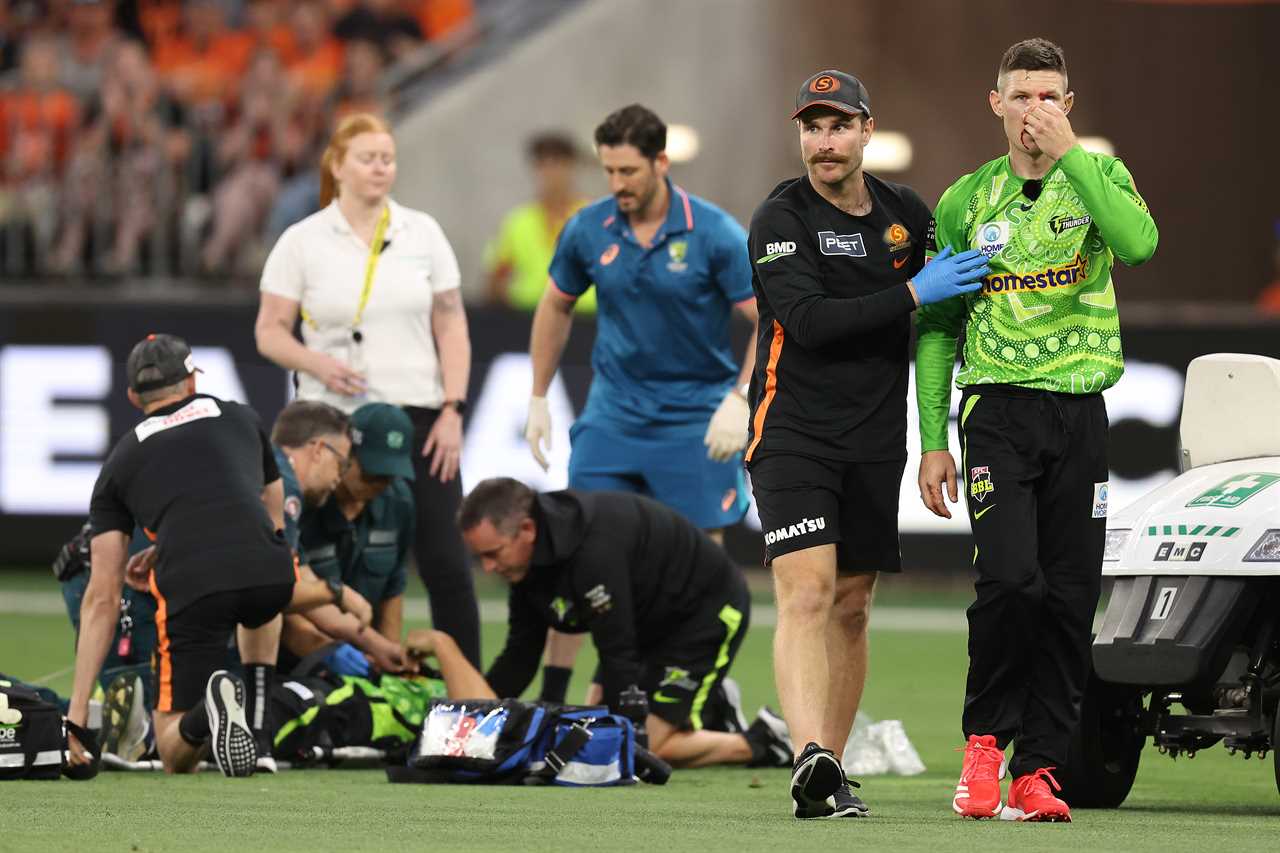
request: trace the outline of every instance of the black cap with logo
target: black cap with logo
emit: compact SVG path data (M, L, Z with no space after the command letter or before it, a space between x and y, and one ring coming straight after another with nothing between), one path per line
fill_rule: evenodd
M189 345L182 338L167 334L151 334L135 345L127 358L126 369L129 388L140 393L176 384L195 372L202 372L195 366Z
M816 106L825 106L849 115L861 114L867 118L871 118L870 98L864 85L855 77L839 70L825 70L816 73L806 80L797 94L795 110L791 118L796 119L808 108Z

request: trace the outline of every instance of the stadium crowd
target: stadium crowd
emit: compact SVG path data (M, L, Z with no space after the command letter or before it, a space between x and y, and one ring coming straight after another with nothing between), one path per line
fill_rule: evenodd
M335 122L351 112L387 113L388 103L379 83L386 69L467 22L472 12L470 0L6 0L0 6L0 267L9 274L225 273L260 269L263 246L318 206L317 158Z

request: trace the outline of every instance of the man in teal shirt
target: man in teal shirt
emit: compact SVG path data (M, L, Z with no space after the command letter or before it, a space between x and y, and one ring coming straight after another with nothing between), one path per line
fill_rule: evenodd
M1112 268L1116 259L1133 266L1151 258L1158 239L1156 226L1125 165L1116 158L1083 150L1067 117L1073 102L1061 47L1040 38L1014 44L1003 57L989 105L1003 123L1010 151L954 183L938 202L932 251L981 249L991 269L976 293L924 307L919 311L916 370L922 458L919 479L922 500L933 513L950 519L942 489L953 503L958 499L956 468L948 446L949 387L959 333L965 331L962 365L954 381L962 390L960 409L962 468L975 544L976 600L968 609L970 659L962 725L968 743L952 809L964 817L1069 822L1068 804L1053 795L1051 770L1064 762L1090 669L1090 631L1099 596L1108 499L1107 416L1101 392L1117 382L1124 368ZM1002 810L1000 785L1006 746L1017 741L1008 769L1014 779Z
M396 406L370 402L351 415L353 456L330 500L315 511L303 513L300 522L300 543L313 572L319 577L338 579L367 599L373 609L373 628L386 639L401 643L403 620L403 595L406 584L408 560L415 534L414 498L408 484L414 477L411 458L413 429L409 416Z

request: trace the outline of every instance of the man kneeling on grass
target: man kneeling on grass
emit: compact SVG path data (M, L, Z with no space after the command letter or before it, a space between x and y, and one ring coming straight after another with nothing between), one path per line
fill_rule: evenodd
M604 703L618 711L620 694L633 684L646 692L650 704L646 724L650 750L675 767L716 765L791 766L791 744L782 720L765 708L744 734L710 731L702 724L709 697L726 675L748 627L750 603L745 578L720 547L675 511L644 497L626 493L564 491L540 494L510 477L483 480L464 500L458 519L465 541L486 572L497 574L510 583L508 639L486 676L494 696L520 696L538 671L547 630L590 634L598 651Z
M91 499L90 579L82 602L74 684L67 720L85 725L90 695L118 624L121 591L125 582L128 539L137 526L157 541L155 572L147 574L150 590L157 602L156 699L153 722L157 748L166 772L192 772L208 748L225 776L249 776L257 769L259 753L253 723L265 718L266 693L276 663L282 611L309 609L332 601L332 593L322 582L297 580L294 559L283 536L284 495L279 468L256 413L247 406L196 393L196 369L188 343L171 335L150 335L134 347L127 360L128 398L147 417L118 441L101 470ZM250 686L224 670L227 640L234 631ZM93 760L74 736L67 737L72 766Z

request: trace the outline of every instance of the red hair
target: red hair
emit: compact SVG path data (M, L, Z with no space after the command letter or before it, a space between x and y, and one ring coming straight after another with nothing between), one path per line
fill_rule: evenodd
M326 206L337 196L339 187L333 175L333 167L345 157L351 139L363 133L391 133L390 127L381 117L368 113L356 113L343 118L337 125L321 158L320 171L321 186L320 191L320 202L322 207Z

